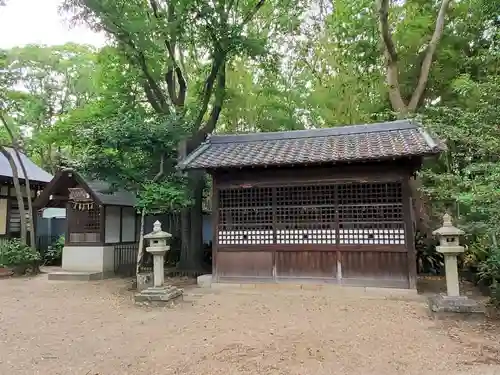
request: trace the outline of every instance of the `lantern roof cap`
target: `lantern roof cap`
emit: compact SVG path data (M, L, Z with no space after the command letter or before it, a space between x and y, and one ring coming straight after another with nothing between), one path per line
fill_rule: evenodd
M446 236L456 236L465 234L465 232L460 229L453 226L451 217L447 212L443 217L443 223L442 227L439 228L434 231L433 230L433 235Z
M153 226L153 231L150 233L145 235L144 238L147 239L157 239L155 240L162 239L166 239L172 237L172 234L162 231L161 225L161 221L156 220Z

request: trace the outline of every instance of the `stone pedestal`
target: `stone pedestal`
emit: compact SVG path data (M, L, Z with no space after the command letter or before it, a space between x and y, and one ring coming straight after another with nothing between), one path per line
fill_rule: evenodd
M164 305L170 303L182 297L183 290L174 286L164 285L164 257L169 248L166 243L171 234L161 231L161 222L157 221L154 224L153 232L144 236L144 239L150 241L150 246L145 249L153 255L153 286L140 291L140 292L135 295L135 303L144 303L156 305Z
M470 299L466 296L451 296L437 295L429 298L428 302L430 310L434 317L441 318L447 318L457 314L458 313L463 318L476 318L483 319L485 311L484 306L480 305L474 300Z
M157 287L152 287L145 289L139 293L135 297L135 303L142 303L159 306L163 306L169 303L172 303L181 298L183 294L183 290L174 286L168 286Z
M460 296L459 287L459 279L457 261L457 255L459 254L453 253L443 253L444 257L445 270L446 274L447 296L450 297L456 297Z

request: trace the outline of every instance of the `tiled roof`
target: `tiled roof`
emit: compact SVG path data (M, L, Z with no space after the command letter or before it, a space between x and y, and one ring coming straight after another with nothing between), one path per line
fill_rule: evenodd
M88 182L87 184L94 194L99 200L101 204L106 205L129 206L134 206L136 202L136 198L135 194L127 191L121 190L116 191L111 189L111 185L109 183L102 181L93 180Z
M46 172L46 171L39 167L32 161L23 153L19 153L27 172L29 180L35 182L50 182L53 176ZM8 177L12 178L13 176L11 167L8 160L4 155L0 153L0 176ZM15 163L17 167L19 178L24 180L24 175L21 167L15 153L13 149L6 147L6 149L12 156Z
M416 123L411 120L401 120L391 122L320 129L265 133L258 133L239 135L218 135L209 137L204 143L189 155L179 164L178 169L209 169L258 166L314 164L322 163L363 161L437 154L443 150L443 146Z
M86 190L98 204L107 205L134 207L136 203L136 196L131 192L123 190L113 190L111 184L106 182L97 180L87 181L77 172L70 168L66 168L58 171L55 177L50 182L36 199L34 203L35 207L47 207L51 200L51 194L66 196L69 188L80 186Z

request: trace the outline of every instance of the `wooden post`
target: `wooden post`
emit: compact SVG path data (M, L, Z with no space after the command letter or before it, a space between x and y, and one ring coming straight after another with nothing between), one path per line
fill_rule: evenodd
M212 279L214 282L218 282L217 267L217 259L218 237L218 233L219 211L219 201L217 181L215 176L216 175L212 174L212 209L211 211L212 229Z
M416 289L417 272L415 242L415 236L412 215L413 206L412 203L412 197L409 179L409 176L402 181L403 210L405 229L405 240L406 244L408 261L407 260L408 268L409 289Z

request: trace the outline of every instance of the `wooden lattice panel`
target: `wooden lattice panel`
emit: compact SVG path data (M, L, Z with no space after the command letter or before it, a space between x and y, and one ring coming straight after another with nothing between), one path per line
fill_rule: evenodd
M99 207L95 207L88 210L80 210L72 208L68 219L69 242L86 243L99 242L100 240L101 216Z
M296 186L237 188L221 190L219 194L219 208L218 240L220 244L232 245L249 244L328 244L399 245L405 243L405 229L403 216L402 189L401 183L358 183Z
M239 244L273 244L273 230L244 230L242 231L219 231L218 236L220 244L226 244L230 245Z
M374 244L372 245L385 244L389 245L405 244L405 234L404 229L353 229L339 230L339 243L342 244Z
M277 230L277 243L284 244L336 244L336 231L332 229L296 229L294 230Z

